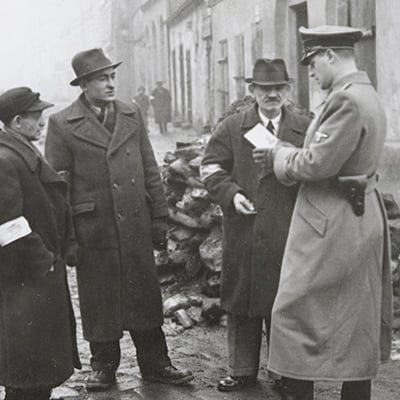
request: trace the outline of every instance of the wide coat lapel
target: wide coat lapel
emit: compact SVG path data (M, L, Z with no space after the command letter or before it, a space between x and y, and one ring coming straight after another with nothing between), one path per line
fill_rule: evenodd
M73 135L82 140L100 147L107 149L110 141L110 134L102 124L98 121L93 112L88 109L79 98L70 106L70 111L67 117L67 121L71 124Z
M244 139L244 135L258 123L262 123L258 113L256 104L255 104L250 108L248 109L244 112L243 117L241 124L241 133L242 141L252 148L254 147L245 137Z
M304 127L302 127L296 115L289 110L285 107L283 107L282 112L282 116L280 125L277 133L277 137L281 140L299 146L301 146L304 140Z
M115 117L116 119L114 131L110 142L108 148L108 154L110 155L116 151L133 135L136 130L140 125L139 121L139 117L134 109L117 100L115 103Z

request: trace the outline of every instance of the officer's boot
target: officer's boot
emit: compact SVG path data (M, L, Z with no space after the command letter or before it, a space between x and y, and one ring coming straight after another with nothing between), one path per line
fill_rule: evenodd
M288 378L286 377L282 377L281 400L313 400L313 381L306 381Z

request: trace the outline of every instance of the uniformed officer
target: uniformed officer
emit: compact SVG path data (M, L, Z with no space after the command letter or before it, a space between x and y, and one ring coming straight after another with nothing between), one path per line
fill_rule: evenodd
M312 29L300 28L304 44L302 64L309 65L310 75L327 93L327 98L319 108L318 113L307 132L304 149L278 145L266 154L266 158L280 181L287 185L301 182L291 223L287 245L285 250L279 287L272 314L271 342L268 369L283 376L283 400L308 400L313 398L313 380L342 381L341 400L370 400L371 380L377 373L378 358L387 359L390 352L391 328L391 289L387 223L381 199L376 187L376 172L386 136L386 122L384 109L366 73L357 69L353 45L363 36L360 30L347 27L325 26Z

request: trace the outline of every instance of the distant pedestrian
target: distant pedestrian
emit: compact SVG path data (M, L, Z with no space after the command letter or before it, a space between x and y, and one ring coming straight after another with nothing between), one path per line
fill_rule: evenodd
M147 133L148 131L148 112L150 105L150 100L149 96L145 93L145 87L141 85L138 89L138 93L134 98L134 100L139 107L143 120Z
M160 133L167 133L167 123L171 121L171 98L170 93L167 89L163 87L163 81L157 81L156 83L157 87L152 91L151 105L153 106L155 122L159 125L160 129Z
M116 372L120 362L120 340L125 330L129 331L137 351L137 360L143 379L171 384L182 384L194 379L190 371L177 369L171 364L164 333L162 329L163 317L161 293L153 252L154 247L165 248L166 241L168 209L155 157L136 104L126 104L116 99L115 94L116 69L121 63L113 63L106 57L101 49L92 49L78 53L71 62L77 76L70 84L81 87L82 93L69 107L51 116L49 122L45 153L50 163L59 171L66 171L70 177L70 190L76 240L76 252L70 263L77 266L77 276L84 338L90 343L92 373L87 379L87 390L106 390L116 382Z
M58 386L71 376L75 367L80 368L78 352L76 347L75 324L68 286L64 259L67 248L70 219L69 209L66 198L67 184L45 160L32 143L38 140L45 123L41 112L53 105L44 101L28 87L18 87L4 92L0 97L0 120L4 122L4 130L0 130L0 384L6 388L6 400L48 400L54 387Z

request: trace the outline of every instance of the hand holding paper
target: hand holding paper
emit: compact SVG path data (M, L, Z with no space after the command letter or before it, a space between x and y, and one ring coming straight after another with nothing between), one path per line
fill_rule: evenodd
M256 148L274 148L279 141L278 138L271 133L260 123L257 124L243 136Z

